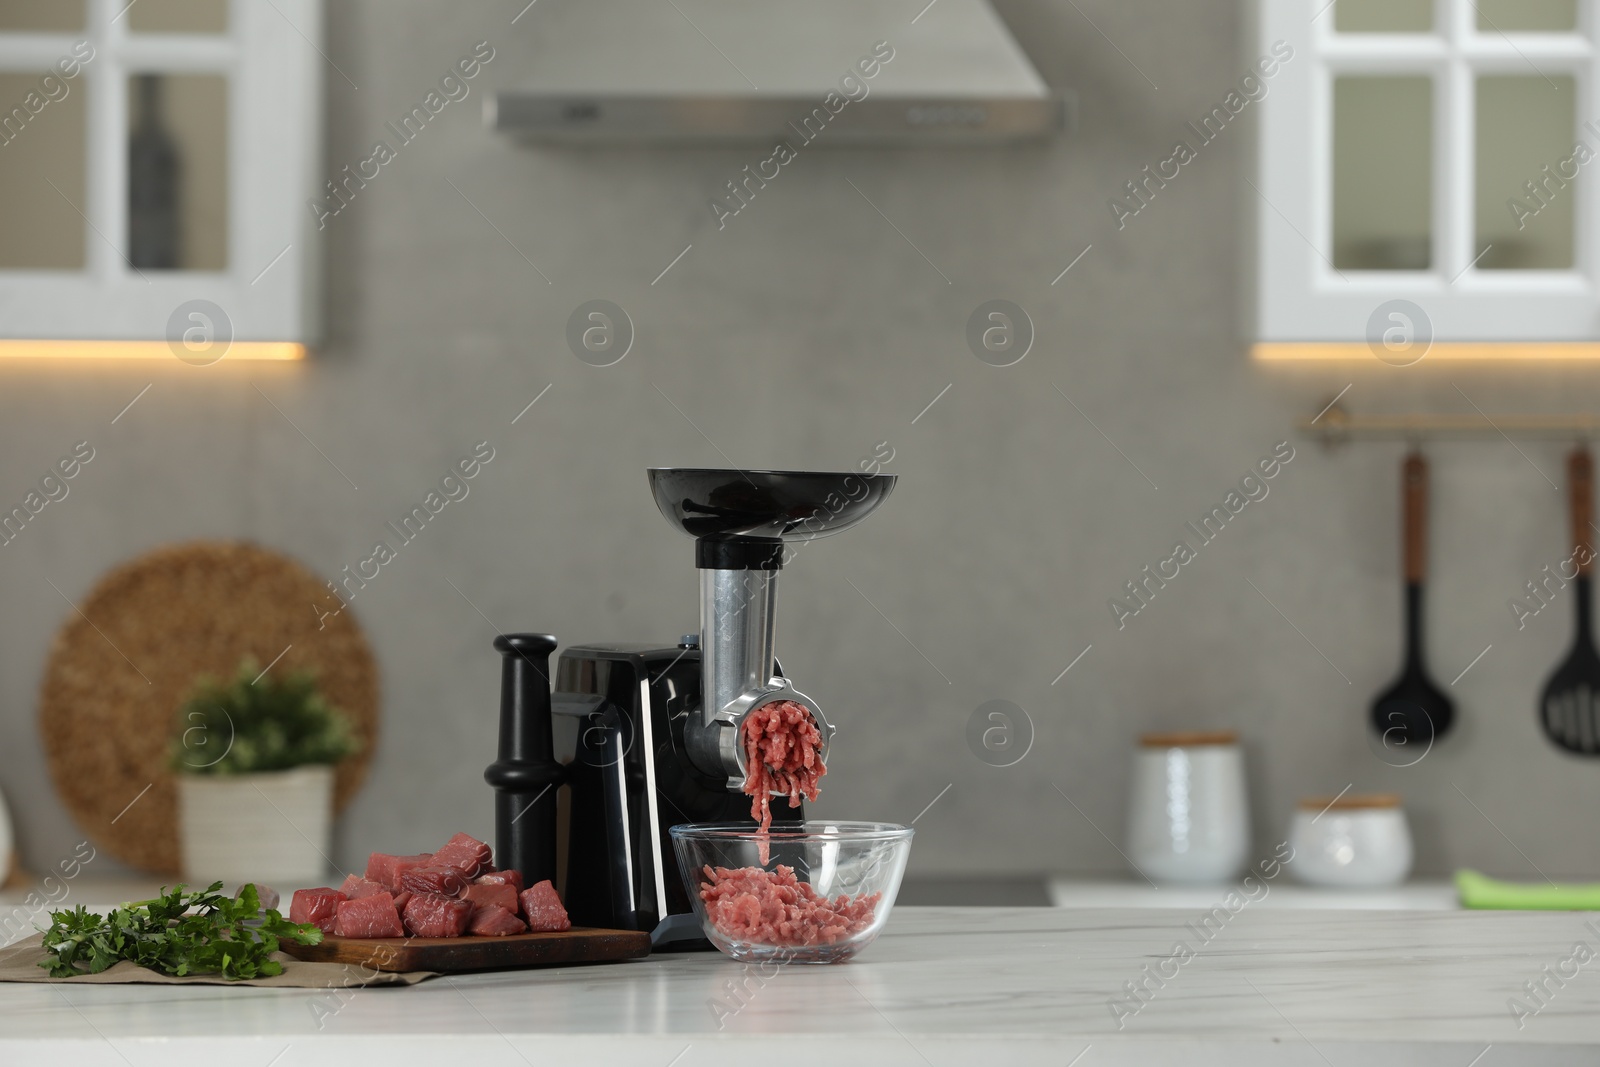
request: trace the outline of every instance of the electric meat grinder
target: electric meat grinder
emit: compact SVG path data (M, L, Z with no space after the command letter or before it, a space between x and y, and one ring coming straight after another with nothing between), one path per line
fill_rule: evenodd
M700 630L669 646L602 644L570 646L559 657L552 695L546 668L557 639L543 634L501 635L494 644L503 655L499 759L484 772L496 792L496 863L522 872L527 885L565 872L564 902L575 925L650 931L657 950L705 945L666 831L675 824L710 822L753 823L740 727L754 710L776 701L792 700L808 708L822 737L823 760L834 731L815 702L792 686L774 655L776 579L794 545L854 527L893 491L896 475L655 467L647 472L657 506L670 522L696 539L696 565L700 572ZM774 821L800 821L803 809L774 802Z

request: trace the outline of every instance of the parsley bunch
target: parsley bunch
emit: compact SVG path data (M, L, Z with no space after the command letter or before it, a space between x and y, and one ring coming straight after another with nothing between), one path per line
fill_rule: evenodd
M52 924L43 937L43 947L55 958L41 963L55 979L102 972L123 959L168 975L219 974L230 981L280 975L283 964L271 958L283 939L301 944L318 944L324 935L315 925L290 923L275 908L262 912L255 884L246 884L235 899L221 895L222 882L215 882L206 890L186 894L181 884L153 899L121 905L106 916L90 913L82 906L52 912Z

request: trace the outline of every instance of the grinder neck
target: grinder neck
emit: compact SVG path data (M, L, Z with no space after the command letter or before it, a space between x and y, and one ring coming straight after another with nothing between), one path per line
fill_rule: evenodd
M775 672L775 615L778 572L782 565L783 543L778 540L744 538L731 540L700 539L696 545L700 582L702 681L702 725L709 727L717 720L731 721L750 709L750 698L772 689Z
M823 755L833 731L811 699L793 689L776 670L774 639L777 579L783 560L783 541L776 539L743 538L727 539L701 538L697 543L697 566L700 570L702 703L700 716L685 723L685 745L690 759L708 775L726 775L729 790L743 790L747 774L740 732L745 719L754 709L777 700L793 700L808 707L822 736Z

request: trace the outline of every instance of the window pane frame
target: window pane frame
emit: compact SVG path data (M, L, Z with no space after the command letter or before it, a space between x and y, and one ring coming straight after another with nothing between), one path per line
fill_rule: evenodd
M1436 340L1586 340L1600 336L1600 301L1596 281L1596 180L1585 171L1574 186L1574 267L1570 270L1485 271L1474 268L1475 80L1484 73L1528 74L1530 61L1541 71L1572 75L1577 83L1579 120L1600 119L1596 88L1595 11L1583 4L1576 33L1487 34L1476 32L1476 12L1469 0L1436 0L1439 29L1435 34L1336 33L1321 0L1261 0L1257 7L1258 49L1264 55L1278 39L1295 47L1295 58L1283 66L1262 104L1257 189L1257 339L1263 341L1362 341L1369 317L1379 303L1396 298L1416 301L1431 318ZM1332 266L1332 79L1338 75L1363 74L1427 74L1435 79L1433 258L1428 271L1336 271ZM1591 136L1589 146L1600 153L1600 136Z
M84 271L0 271L0 298L7 310L4 332L6 339L163 340L169 315L187 300L203 299L223 307L237 341L316 341L320 331L317 236L307 204L321 183L322 0L230 0L228 34L133 34L118 17L127 0L89 0L89 28L82 34L0 33L0 70L44 70L86 38L96 53L78 77L88 105L87 198L79 207L90 222ZM228 269L220 272L182 271L135 272L127 264L127 76L141 72L223 74L228 80Z

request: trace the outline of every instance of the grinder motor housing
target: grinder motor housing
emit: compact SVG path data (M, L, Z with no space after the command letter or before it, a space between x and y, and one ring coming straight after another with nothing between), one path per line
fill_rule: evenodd
M741 726L751 712L774 701L791 700L809 708L821 736L823 757L834 732L813 700L792 688L774 654L776 586L788 543L814 539L855 525L889 495L895 475L656 468L648 472L657 504L667 519L697 539L701 631L670 646L590 644L569 647L559 656L552 697L545 668L556 641L547 635L504 635L495 642L504 655L500 760L485 773L498 795L496 862L521 870L529 884L565 872L565 903L575 925L652 931L655 949L706 947L678 869L667 829L686 822L751 823ZM774 804L775 821L801 820L803 808ZM568 788L564 820L558 817L556 785ZM519 718L523 725L508 728L507 715ZM523 746L522 758L508 744Z

